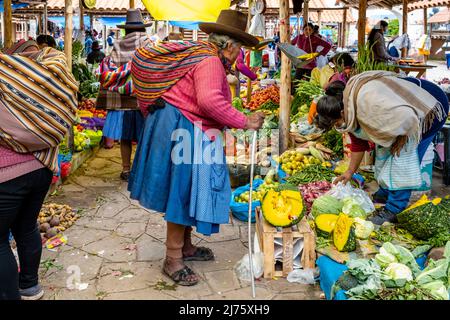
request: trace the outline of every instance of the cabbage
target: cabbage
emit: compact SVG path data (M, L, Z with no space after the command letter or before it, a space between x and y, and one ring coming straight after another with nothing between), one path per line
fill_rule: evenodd
M311 211L311 212L314 218L315 217L321 214L340 214L343 206L343 203L334 197L329 195L323 195L314 200Z
M362 239L368 239L370 235L373 231L374 230L374 226L372 222L364 220L358 217L357 216L354 220L355 226L355 234L357 238Z
M412 273L410 269L405 265L400 263L394 262L393 262L389 264L385 270L385 272L390 278L394 280L398 280L403 279L408 281L412 281L413 279Z
M447 289L442 281L432 281L434 282L429 282L425 284L421 285L421 288L428 290L433 296L439 299L445 300L449 300L449 294L447 290Z
M342 212L354 218L354 217L358 217L365 218L367 215L363 208L361 206L358 201L351 197L347 197L343 199L344 206L343 204Z
M398 262L394 255L393 255L388 252L387 252L385 248L381 247L379 252L380 253L375 256L375 261L382 267L386 267L390 264L394 262Z
M383 247L386 251L387 252L395 256L399 255L399 252L396 246L389 242L387 242L383 244L382 249Z

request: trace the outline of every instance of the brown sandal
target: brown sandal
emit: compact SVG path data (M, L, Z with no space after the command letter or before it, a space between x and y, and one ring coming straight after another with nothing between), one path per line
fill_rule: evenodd
M176 283L182 286L192 286L197 284L199 280L193 281L186 280L189 276L196 275L196 273L191 269L187 266L185 266L181 269L170 274L166 269L166 262L165 265L162 271Z
M183 260L186 261L209 261L214 260L214 254L212 250L208 248L204 247L196 247L196 249L193 255L185 256L183 256Z

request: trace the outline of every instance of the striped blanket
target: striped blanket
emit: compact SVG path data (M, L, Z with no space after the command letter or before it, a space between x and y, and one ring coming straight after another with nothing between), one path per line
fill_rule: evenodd
M218 50L213 44L203 41L184 41L182 42L163 42L155 46L147 46L137 50L132 61L132 65L131 69L133 82L139 106L144 114L147 114L151 105L181 79L190 70L198 63L207 57L218 55Z
M51 48L45 49L24 55L12 55L0 54L0 143L19 153L33 153L36 158L53 171L57 172L57 165L58 145L75 122L77 107L76 93L78 89L77 83L73 76L68 69L64 53Z

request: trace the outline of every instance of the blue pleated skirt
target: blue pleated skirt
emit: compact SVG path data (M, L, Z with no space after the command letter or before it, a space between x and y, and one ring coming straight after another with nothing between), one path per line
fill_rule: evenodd
M116 140L123 140L138 141L144 124L144 118L139 110L110 110L108 111L103 131L103 135L108 138Z
M139 201L142 206L148 209L164 213L166 221L177 224L196 227L197 232L207 235L219 232L219 225L229 221L229 200L231 196L231 189L222 143L220 137L214 142L209 139L173 106L166 103L165 108L157 110L146 118L144 128L138 146L130 175L128 188L131 198ZM224 161L211 164L196 164L195 158L202 154L205 150L209 151L216 142L215 157ZM188 142L188 148L180 149L180 142ZM178 155L177 161L173 161L172 153ZM197 147L193 141L197 140ZM178 136L173 132L178 132Z

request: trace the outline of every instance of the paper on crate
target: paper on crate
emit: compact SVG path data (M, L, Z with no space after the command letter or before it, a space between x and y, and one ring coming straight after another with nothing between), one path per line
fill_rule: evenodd
M298 269L302 268L301 261L301 254L303 250L304 244L304 240L303 238L299 238L294 240L293 247L293 267L294 269ZM283 262L283 240L280 238L276 238L275 240L274 238L275 247L274 251L275 261Z

